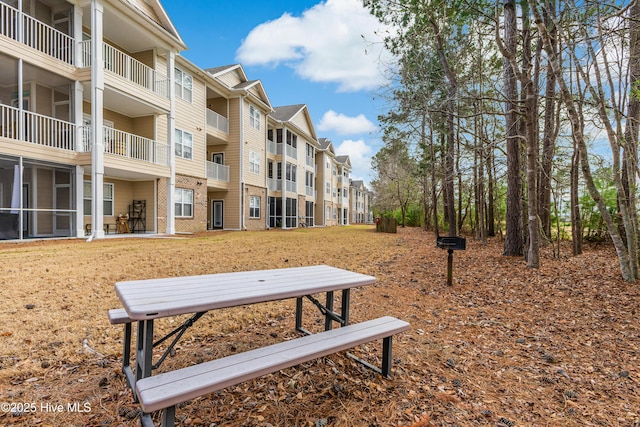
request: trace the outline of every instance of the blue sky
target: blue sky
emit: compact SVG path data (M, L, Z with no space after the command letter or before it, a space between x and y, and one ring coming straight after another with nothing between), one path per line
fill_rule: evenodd
M181 54L199 67L206 68L238 63L242 64L249 79L261 80L274 107L295 104L307 104L315 126L317 135L332 140L337 155L349 155L352 165L352 179L362 179L368 184L373 177L370 170L370 159L381 146L377 115L384 113L379 88L385 84L384 71L390 57L382 48L379 35L385 30L362 6L361 0L283 0L272 2L253 2L245 5L237 2L202 0L161 0L162 4L189 49Z

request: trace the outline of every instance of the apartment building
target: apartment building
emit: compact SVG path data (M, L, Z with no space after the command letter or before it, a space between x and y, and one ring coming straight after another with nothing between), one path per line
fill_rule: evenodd
M261 81L248 79L240 64L202 69L179 55L186 47L158 0L95 0L79 3L63 0L0 0L0 239L92 236L96 239L115 232L164 233L196 232L215 229L244 230L324 225L345 225L350 222L349 177L351 167L347 156L337 156L330 141L318 139L306 104L272 107Z
M372 201L372 193L366 187L362 180L351 180L349 187L350 196L349 200L351 217L350 218L350 223L352 224L373 223L373 216L371 203Z
M269 193L267 219L268 227L294 228L302 225L307 226L315 226L314 216L316 200L316 152L319 146L312 120L308 108L305 104L297 104L288 106L276 107L269 116L267 174Z
M176 54L186 47L159 3L140 1L99 1L72 3L62 0L2 0L0 4L0 227L3 238L81 236L90 230L98 238L116 227L118 215L136 217L136 231L175 232L172 220L174 175L173 166L173 123L175 119L174 86L174 63ZM167 201L165 212L158 201L164 193Z

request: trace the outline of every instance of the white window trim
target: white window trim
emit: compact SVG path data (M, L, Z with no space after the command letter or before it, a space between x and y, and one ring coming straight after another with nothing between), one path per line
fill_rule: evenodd
M257 130L260 130L261 124L261 114L259 110L259 109L252 105L249 105L249 123L251 127Z
M175 128L176 137L175 144L176 156L183 159L189 160L193 160L193 134L189 132L182 130L178 128ZM191 145L189 146L190 150L190 157L185 157L184 152L185 154L184 146L185 148L184 139L185 134L190 135L191 139ZM179 144L181 149L181 154L177 154L177 150ZM178 133L180 133L180 137L178 139Z
M258 196L250 196L250 207L249 218L252 219L260 219L261 215L261 198ZM252 215L252 212L257 212L257 217L256 214ZM254 205L257 200L257 206Z
M194 190L190 189L180 188L176 188L175 191L180 191L184 195L186 191L186 193L190 193L191 195L191 203L180 202L182 206L181 212L184 213L184 206L186 205L190 205L191 207L191 215L178 215L176 212L176 218L193 218L194 216ZM185 199L182 196L181 199ZM177 201L177 196L176 199Z
M175 67L175 71L178 71L183 77L178 81L178 73L174 72L175 81L176 89L176 96L185 101L191 103L193 102L193 77L192 75L177 67ZM189 100L185 96L185 76L189 77L191 81L191 88L188 88L189 94Z
M114 216L115 206L115 188L113 183L103 183L103 216ZM89 206L92 206L92 195L90 190L88 198L84 191L84 185L88 183L91 189L91 180L83 180L83 205L85 201L89 201ZM104 207L104 202L106 201L110 202L111 209L109 213ZM83 212L84 216L92 216L92 211L88 212ZM110 187L112 191L106 191L105 187ZM110 199L106 198L109 193L112 195Z
M252 151L250 151L249 156L249 171L256 174L260 174L260 169L261 157L259 153Z

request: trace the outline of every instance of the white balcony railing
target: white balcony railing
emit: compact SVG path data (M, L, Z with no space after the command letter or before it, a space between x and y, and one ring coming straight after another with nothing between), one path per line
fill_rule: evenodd
M272 154L279 155L283 154L282 153L282 143L275 143L274 141L268 140L268 152Z
M206 169L207 179L212 179L221 181L225 182L229 182L229 177L230 167L216 163L207 160L206 165Z
M206 111L206 117L207 125L219 130L225 133L229 133L229 123L228 119L216 112L208 109Z
M104 137L104 153L150 163L161 165L168 165L169 146L158 142L148 138L132 134L108 127L103 127ZM86 125L83 129L83 151L88 152L92 151L93 144L90 127Z
M0 34L17 41L57 59L72 65L74 61L74 42L73 38L50 26L10 6L4 2L0 2Z
M104 69L159 95L166 98L168 97L168 88L169 80L166 75L148 66L110 45L103 42ZM89 67L92 65L91 48L91 40L81 42L82 50L82 62L81 67Z
M282 180L278 179L268 178L268 189L271 191L281 191L282 189Z
M292 158L297 159L297 148L291 146L287 144L286 147L286 153L287 157L291 157Z
M0 105L0 137L25 141L39 145L66 150L75 151L75 135L76 125L72 123L45 116L27 111L22 111L22 118L20 111L16 108L4 105Z

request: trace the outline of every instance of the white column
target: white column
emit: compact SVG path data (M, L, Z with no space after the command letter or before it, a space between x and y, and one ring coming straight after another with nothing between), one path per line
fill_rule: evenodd
M167 209L166 216L166 233L172 235L176 233L175 224L175 196L174 198L176 177L175 168L175 121L176 117L175 96L175 51L169 51L167 55L167 75L169 78L168 94L170 103L170 111L167 117L167 132L168 158L170 169L170 176L166 190Z
M89 64L83 64L82 45L82 21L83 13L82 9L79 5L75 4L73 7L73 22L72 20L73 30L74 44L75 54L73 60L73 64L77 67L86 66Z
M104 179L104 142L103 121L104 78L103 43L103 6L101 0L91 0L91 22L92 26L91 39L92 72L91 87L92 96L91 115L92 163L92 233L95 238L104 238L103 221L104 212L103 205L104 193L103 189Z
M282 163L281 167L282 172L281 183L282 188L281 199L282 206L281 207L282 217L282 221L281 225L282 229L286 229L286 204L287 182L286 176L287 172L287 164L286 160L287 156L287 151L286 146L288 129L284 128L282 134L283 138L282 143Z
M23 108L23 94L24 90L23 77L23 59L19 57L18 62L18 68L17 72L18 82L18 96L17 94L18 102L18 133L17 133L19 141L24 141L25 137L25 120Z
M83 224L84 220L84 166L76 166L75 175L75 189L76 211L76 219L75 223L76 229L75 237L81 237L85 235L85 232Z

